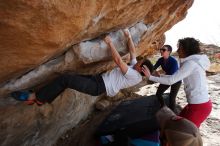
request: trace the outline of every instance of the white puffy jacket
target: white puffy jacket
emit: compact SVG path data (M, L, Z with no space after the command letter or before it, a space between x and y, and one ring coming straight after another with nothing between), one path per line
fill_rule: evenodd
M210 67L210 62L207 56L205 55L192 55L188 57L183 59L180 59L180 68L175 74L162 76L160 77L150 76L149 80L161 83L161 84L170 85L174 84L178 81L183 80L184 84L184 89L186 94L187 102L190 104L199 104L204 103L209 101L208 89L207 85L205 69L206 70Z

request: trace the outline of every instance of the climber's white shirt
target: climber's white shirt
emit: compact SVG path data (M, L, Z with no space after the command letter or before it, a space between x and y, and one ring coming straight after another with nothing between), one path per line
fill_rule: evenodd
M114 69L109 72L102 74L102 78L103 78L106 89L107 95L111 97L116 95L119 91L121 89L127 88L135 85L142 81L142 77L139 72L134 69L133 70L133 66L137 63L137 60L136 59L132 59L130 63L130 66L128 66L128 69L125 75L124 76L119 67L114 68Z
M187 100L189 104L198 104L208 102L209 100L208 90L206 78L206 74L205 70L209 69L210 63L210 62L207 56L205 55L192 55L188 57L180 60L180 69L172 75L167 75L159 77L150 76L149 80L161 83L161 84L170 85L174 84L178 81L183 80L184 84L184 88L186 95Z

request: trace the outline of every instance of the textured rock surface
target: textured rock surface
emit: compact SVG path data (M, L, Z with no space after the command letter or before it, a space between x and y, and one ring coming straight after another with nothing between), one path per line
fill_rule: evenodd
M5 96L8 93L15 90L27 88L37 88L52 79L58 73L66 72L70 70L74 72L91 74L110 69L114 66L107 49L102 41L102 34L109 33L112 37L125 61L129 58L121 29L129 27L132 33L132 36L136 43L138 55L146 55L153 54L156 49L164 44L164 33L179 21L185 17L187 10L191 5L194 0L174 0L170 1L164 0L130 0L105 0L107 1L75 0L64 1L58 0L36 0L30 1L26 0L20 1L13 0L9 1L4 1L0 0L0 89L0 145L52 145L63 132L70 128L75 126L80 120L85 119L92 111L93 105L99 97L93 97L70 90L64 93L61 99L59 96L52 104L39 107L35 106L28 106L14 100Z
M213 74L220 73L220 47L215 45L209 44L210 45L206 44L202 44L204 45L201 45L202 52L208 55L210 60L211 60L211 65L208 71L209 71L209 73Z
M7 145L8 146L20 146L18 145L25 146L23 145L29 146L33 145L48 146L53 144L59 137L62 133L71 128L75 125L80 121L86 118L93 110L93 105L96 101L98 97L94 97L71 90L67 90L52 103L54 104L47 104L40 107L36 105L30 106L26 105L23 103L16 103L8 105L1 106L0 111L0 121L1 119L0 128L0 141L1 146Z
M179 0L173 0L170 2L163 0L158 0L154 1L146 0L139 1L135 0L131 1L125 0L114 1L116 0L98 1L91 1L87 0L83 1L79 0L75 1L63 1L59 0L51 1L44 1L40 0L26 1L13 1L1 2L0 9L1 14L0 17L0 61L1 65L0 70L0 84L14 77L18 77L45 62L63 53L67 48L84 40L88 40L97 37L101 34L134 25L138 22L142 21L150 27L143 37L141 38L145 40L139 45L142 53L146 48L150 48L151 44L162 36L166 30L185 17L186 11L191 4L192 0L183 1Z
M73 46L73 47L63 55L46 63L35 69L22 76L21 78L12 80L1 88L0 89L0 93L8 92L20 89L24 89L32 86L37 84L41 81L43 82L47 76L51 75L54 71L55 72L62 70L67 70L69 66L70 67L74 67L78 66L79 67L83 64L79 61L81 61L85 64L93 63L111 58L111 53L108 49L107 46L102 39L98 38L96 39L82 42ZM123 30L119 30L109 34L113 40L112 40L119 52L122 54L126 54L127 52L127 41L123 34ZM147 26L143 23L138 23L129 29L133 38L135 44L137 45L140 41L140 39L143 33L147 30ZM102 67L95 67L93 70L90 66L85 72L93 74L100 71ZM106 66L105 64L105 71L110 65ZM125 59L126 59L126 55L125 55Z

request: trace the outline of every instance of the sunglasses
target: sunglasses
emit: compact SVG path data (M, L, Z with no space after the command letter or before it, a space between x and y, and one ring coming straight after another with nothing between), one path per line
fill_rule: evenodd
M161 48L160 51L164 51L163 52L167 51L167 49Z

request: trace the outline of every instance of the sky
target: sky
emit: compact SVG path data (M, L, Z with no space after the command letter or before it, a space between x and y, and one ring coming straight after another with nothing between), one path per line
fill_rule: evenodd
M177 49L176 46L178 39L180 39L186 37L194 37L194 38L199 40L203 43L210 44L214 44L220 46L220 0L194 0L194 2L192 6L188 11L188 13L184 20L183 20L178 23L165 33L166 37L166 41L165 44L170 44L173 48L175 50Z

